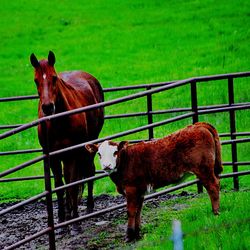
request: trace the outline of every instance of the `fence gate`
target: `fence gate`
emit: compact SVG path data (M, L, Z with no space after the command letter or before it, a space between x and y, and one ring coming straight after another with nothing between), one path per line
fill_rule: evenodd
M234 80L238 78L245 78L249 79L250 72L244 72L242 73L236 73L192 78L179 81L175 81L114 88L108 88L104 89L104 93L117 91L138 90L143 90L130 95L71 111L39 119L27 124L1 125L0 129L10 129L6 132L0 134L0 139L4 139L40 124L46 129L46 122L49 120L57 119L63 116L84 112L102 107L106 107L138 98L146 98L146 111L131 113L111 115L106 115L105 119L122 119L130 117L143 116L147 118L147 124L139 127L118 133L96 140L90 141L93 143L98 143L108 139L113 139L143 131L148 131L148 137L143 140L150 140L156 137L154 128L189 118L194 123L200 120L200 116L207 114L211 114L225 112L229 112L230 130L220 135L222 137L228 137L231 139L222 141L222 145L231 145L231 150L232 162L224 162L224 166L232 166L232 173L222 175L221 178L233 177L235 190L239 190L239 183L238 176L250 174L250 170L238 172L238 166L250 166L250 159L247 161L239 161L237 153L237 144L250 142L250 131L244 132L236 130L236 111L241 110L250 110L250 102L239 103L235 103ZM51 188L50 162L50 158L62 153L82 147L89 142L76 145L75 146L52 152L45 148L43 153L41 149L22 150L17 150L5 152L0 152L0 156L23 154L38 152L42 152L42 155L0 173L0 182L22 181L26 180L45 179L45 191L27 200L21 202L13 206L0 211L0 216L8 213L15 209L45 197L47 202L48 224L47 228L8 247L5 249L13 249L45 234L49 234L50 249L56 249L54 230L77 221L81 221L125 206L125 204L121 204L86 216L82 216L76 219L62 223L54 225L52 199L52 194L61 189L84 183L90 180L95 180L106 177L108 175L97 170L98 175L94 177L83 180L54 189ZM226 80L228 89L228 103L206 106L199 106L199 100L197 90L197 85L212 81L217 81L220 80ZM190 86L190 96L191 98L189 107L180 107L162 110L154 110L154 103L152 98L154 94L182 87L183 86ZM6 176L20 170L32 165L40 161L44 161L44 176L33 176L14 178L6 178ZM36 96L19 97L0 98L0 102L20 101L39 98ZM197 180L183 184L161 191L153 195L158 195L191 185L197 184ZM178 114L179 112L183 113L154 123L154 119L155 115L173 113ZM202 192L202 186L198 183L198 191ZM147 197L147 199L152 198L152 195ZM131 141L136 142L143 139Z

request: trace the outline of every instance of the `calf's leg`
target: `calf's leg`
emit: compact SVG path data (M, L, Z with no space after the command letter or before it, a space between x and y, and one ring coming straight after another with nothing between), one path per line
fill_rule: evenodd
M128 221L126 238L126 242L130 242L134 240L138 237L139 237L140 217L140 213L142 205L143 199L139 199L138 201L138 195L139 197L138 191L136 187L127 186L125 189L127 204L127 209Z
M212 210L215 215L218 215L219 213L220 200L219 200L220 182L219 178L215 177L214 173L212 171L206 176L202 175L197 177L199 178L206 189L209 195L211 202L212 206Z
M210 197L210 198L212 205L212 210L215 215L219 215L219 206L220 208L219 193L220 187L219 183L219 179L215 178L214 179L209 181L208 183L204 184L205 187Z
M140 233L141 217L141 212L143 204L144 198L144 194L141 194L137 199L138 204L137 211L135 219L135 238L138 239L140 238Z

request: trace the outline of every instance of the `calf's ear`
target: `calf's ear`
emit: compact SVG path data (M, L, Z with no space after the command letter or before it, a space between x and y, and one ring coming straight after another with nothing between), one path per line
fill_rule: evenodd
M85 145L85 148L91 153L96 153L98 150L98 145L96 144L89 144Z
M128 141L121 141L118 146L118 151L120 151L122 149L127 147L128 145Z

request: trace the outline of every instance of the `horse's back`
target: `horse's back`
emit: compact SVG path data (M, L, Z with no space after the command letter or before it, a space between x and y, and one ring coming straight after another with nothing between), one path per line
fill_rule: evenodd
M99 82L95 77L90 74L86 72L80 71L69 71L65 72L61 72L59 75L61 79L73 88L78 90L81 92L86 92L86 91L91 89L95 98L97 103L104 101L104 97L102 88Z

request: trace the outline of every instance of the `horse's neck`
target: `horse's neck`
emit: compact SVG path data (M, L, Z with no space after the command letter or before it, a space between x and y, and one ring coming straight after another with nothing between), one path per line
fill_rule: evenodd
M72 86L68 85L66 82L61 79L59 79L57 85L57 96L56 100L57 112L61 112L66 111L70 109L69 106L69 99L70 93L69 93L72 88Z

